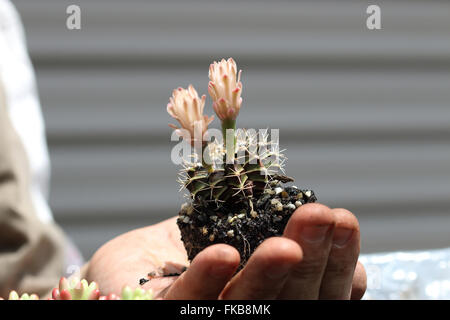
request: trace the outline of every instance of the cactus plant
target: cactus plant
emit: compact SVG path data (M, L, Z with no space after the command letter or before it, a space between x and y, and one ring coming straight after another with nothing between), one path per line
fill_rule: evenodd
M167 107L168 113L180 123L181 127L170 125L181 136L194 147L195 152L190 159L184 161L180 176L181 185L189 191L189 201L181 207L177 222L190 261L209 244L226 243L232 245L241 253L241 269L256 247L266 238L281 235L291 215L300 205L318 200L313 191L286 185L294 180L284 174L285 157L279 150L278 142L269 136L268 130L250 130L236 129L236 120L242 106L242 94L241 71L237 72L236 63L231 59L218 61L210 65L208 90L213 102L213 108L222 125L222 138L208 142L208 126L214 118L203 115L205 96L200 99L195 89L190 85L188 89L179 88L174 91Z

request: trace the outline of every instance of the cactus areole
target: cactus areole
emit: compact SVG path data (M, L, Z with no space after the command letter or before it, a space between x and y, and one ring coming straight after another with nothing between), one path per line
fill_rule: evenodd
M236 129L236 120L242 104L242 84L240 80L241 71L237 72L236 64L232 58L218 62L210 65L208 91L213 101L213 108L222 125L222 139L206 139L208 135L208 126L214 118L203 115L205 96L200 97L191 85L187 89L179 88L174 91L167 108L170 115L180 123L181 127L170 125L186 142L195 148L191 158L184 157L180 180L181 186L189 191L189 200L181 207L177 222L190 261L206 247L213 244L224 243L231 245L239 251L241 258L241 269L258 245L267 238L274 236L281 236L290 217L298 207L317 200L312 190L298 188L289 184L294 180L284 174L283 165L286 159L279 150L278 139L274 139L273 131L256 129Z

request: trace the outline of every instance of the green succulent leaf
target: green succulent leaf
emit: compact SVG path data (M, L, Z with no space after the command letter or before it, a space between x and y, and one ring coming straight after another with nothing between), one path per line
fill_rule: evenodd
M15 291L11 291L9 295L9 300L39 300L39 299L38 295L34 294L31 294L31 295L27 293L22 294L22 296L18 296L20 295Z
M130 286L126 286L122 289L121 298L123 300L153 300L153 292L150 288L150 290L145 290L139 287L134 289L134 290L129 287Z

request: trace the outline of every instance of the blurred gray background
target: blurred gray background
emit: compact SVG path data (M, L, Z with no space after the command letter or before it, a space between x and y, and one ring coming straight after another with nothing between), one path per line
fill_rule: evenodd
M52 163L51 205L56 219L74 240L87 259L104 242L123 232L151 224L176 214L183 199L176 181L178 168L170 162L171 141L166 106L171 89L191 83L202 93L207 93L207 75L209 63L223 57L234 57L243 70L244 102L238 122L241 127L264 128L280 128L280 142L287 151L287 174L296 177L296 186L314 188L321 202L330 206L347 208L355 213L361 223L363 252L450 247L450 1L251 1L37 0L14 0L24 22L31 56L35 67L47 131ZM82 30L72 31L66 29L66 8L70 3L81 6ZM366 8L370 3L381 6L382 30L372 31L366 29ZM209 115L213 112L208 98L206 110Z

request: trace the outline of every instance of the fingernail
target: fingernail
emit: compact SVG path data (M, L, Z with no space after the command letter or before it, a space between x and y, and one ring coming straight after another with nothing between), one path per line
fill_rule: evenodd
M316 243L320 242L324 240L328 231L330 227L330 225L324 225L320 226L310 226L304 227L302 231L301 232L301 237L305 240L311 243Z
M333 245L339 248L343 247L348 243L351 238L353 234L353 230L352 229L342 228L338 228L334 230L333 241Z

